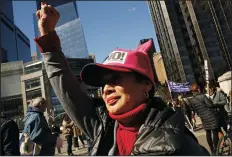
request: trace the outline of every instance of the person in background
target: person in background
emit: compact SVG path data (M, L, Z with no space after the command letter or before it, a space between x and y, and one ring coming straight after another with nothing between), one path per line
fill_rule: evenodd
M194 130L196 127L196 122L195 113L193 109L192 108L191 104L188 99L190 98L183 98L184 104L185 102L186 110L186 114L190 122L193 127Z
M67 140L67 152L69 156L73 156L74 155L72 151L72 147L73 133L73 128L74 124L73 122L68 115L69 114L65 114L64 113L62 122L63 130L62 132Z
M84 149L85 145L82 132L81 131L78 127L74 125L73 127L74 137L74 147L78 148L75 150L79 150L80 145L79 144L79 140L78 140L79 138L83 146Z
M214 109L216 116L218 120L219 126L220 128L219 137L223 136L223 131L222 133L221 126L225 132L227 128L226 127L226 121L228 118L228 117L227 113L225 109L227 102L227 98L224 93L220 88L216 88L214 85L210 85L209 88L209 92L205 95L210 98L214 105ZM206 90L207 92L207 89Z
M227 123L226 123L228 119L228 115L225 109L225 108L227 104L227 96L222 89L218 87L214 97L213 98L213 102L216 108L216 111L219 121L220 128L221 126L225 132L227 129Z
M0 153L1 151L1 156L20 156L19 145L19 130L17 125L13 120L9 119L5 116L3 112L1 112L1 146Z
M232 116L232 91L229 91L228 98L228 102L225 108L228 114L228 116Z
M178 99L177 99L173 101L173 105L174 111L179 112L183 114L183 107L180 100Z
M52 134L57 135L55 136L60 137L60 134L63 132L60 131L60 127L57 126L54 121L51 123L51 128ZM58 154L61 154L61 148L59 147L57 147Z
M211 155L215 155L218 141L219 139L218 134L220 131L220 127L219 127L216 115L215 116L214 106L213 102L208 98L207 98L205 94L201 94L199 88L197 84L192 84L191 86L191 90L193 94L193 97L190 99L189 100L191 104L193 109L197 114L200 118L206 131L206 138L211 151Z
M194 129L192 121L192 113L189 105L187 105L187 104L184 100L181 94L180 96L179 94L178 98L178 102L180 105L179 104L180 108L180 112L182 112L184 114L185 118L185 120L187 124L192 131L194 131Z
M73 74L64 55L61 50L60 40L55 31L55 27L60 16L54 7L42 3L41 10L37 10L38 23L41 36L35 39L38 46L42 53L43 59L50 82L59 100L70 117L81 130L89 137L91 145L90 155L122 155L120 156L134 155L208 155L208 153L198 142L195 136L189 130L185 128L183 115L166 107L160 108L160 105L154 97L155 85L152 67L148 53L152 46L152 40L140 45L134 50L117 49L110 54L103 64L89 64L84 67L81 72L81 78L84 83L90 86L99 87L103 87L103 99L105 105L97 106L89 95L82 87L80 83Z
M42 146L40 151L39 156L53 156L55 153L55 148L57 143L59 143L59 139L57 139L57 136L53 134L52 133L45 118L44 113L45 112L47 107L47 103L45 99L41 97L36 97L38 98L35 98L28 108L26 115L23 121L24 121L24 130L23 132L28 134L30 139L31 140L35 143L39 144Z

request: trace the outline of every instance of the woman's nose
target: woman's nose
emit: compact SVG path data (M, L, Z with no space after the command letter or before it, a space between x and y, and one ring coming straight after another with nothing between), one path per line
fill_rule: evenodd
M103 93L106 95L108 95L116 91L114 90L116 89L112 88L114 87L108 84L106 84L104 88Z

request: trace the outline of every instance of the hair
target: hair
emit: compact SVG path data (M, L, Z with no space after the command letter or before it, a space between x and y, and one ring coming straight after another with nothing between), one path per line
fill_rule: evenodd
M192 92L198 92L199 90L199 86L196 84L192 84L190 88Z
M30 107L33 107L40 108L40 106L44 105L46 101L43 97L38 97L33 100L33 101L30 105Z
M62 118L62 122L63 120L66 121L71 121L71 120L67 113L65 113Z
M152 83L147 77L139 73L135 72L133 72L135 77L136 81L140 83L143 81L150 81L148 82ZM154 97L155 90L153 85L151 89L148 93L149 95L149 99L153 97Z

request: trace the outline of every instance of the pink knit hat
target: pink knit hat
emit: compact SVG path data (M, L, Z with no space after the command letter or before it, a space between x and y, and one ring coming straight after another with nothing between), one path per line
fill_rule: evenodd
M126 72L136 72L146 77L154 84L154 78L152 69L147 51L151 48L152 44L152 43L151 39L145 43L141 45L138 46L136 50L130 50L118 49L110 53L108 57L102 64L98 64L92 63L87 65L82 69L81 74L81 78L84 83L91 86L100 87L104 85L105 85L102 78L103 78L105 74L111 71Z

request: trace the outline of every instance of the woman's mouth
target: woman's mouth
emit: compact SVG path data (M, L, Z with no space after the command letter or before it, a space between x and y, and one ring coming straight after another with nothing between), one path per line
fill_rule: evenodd
M108 105L112 105L116 103L119 99L119 97L111 97L107 98L106 102Z

